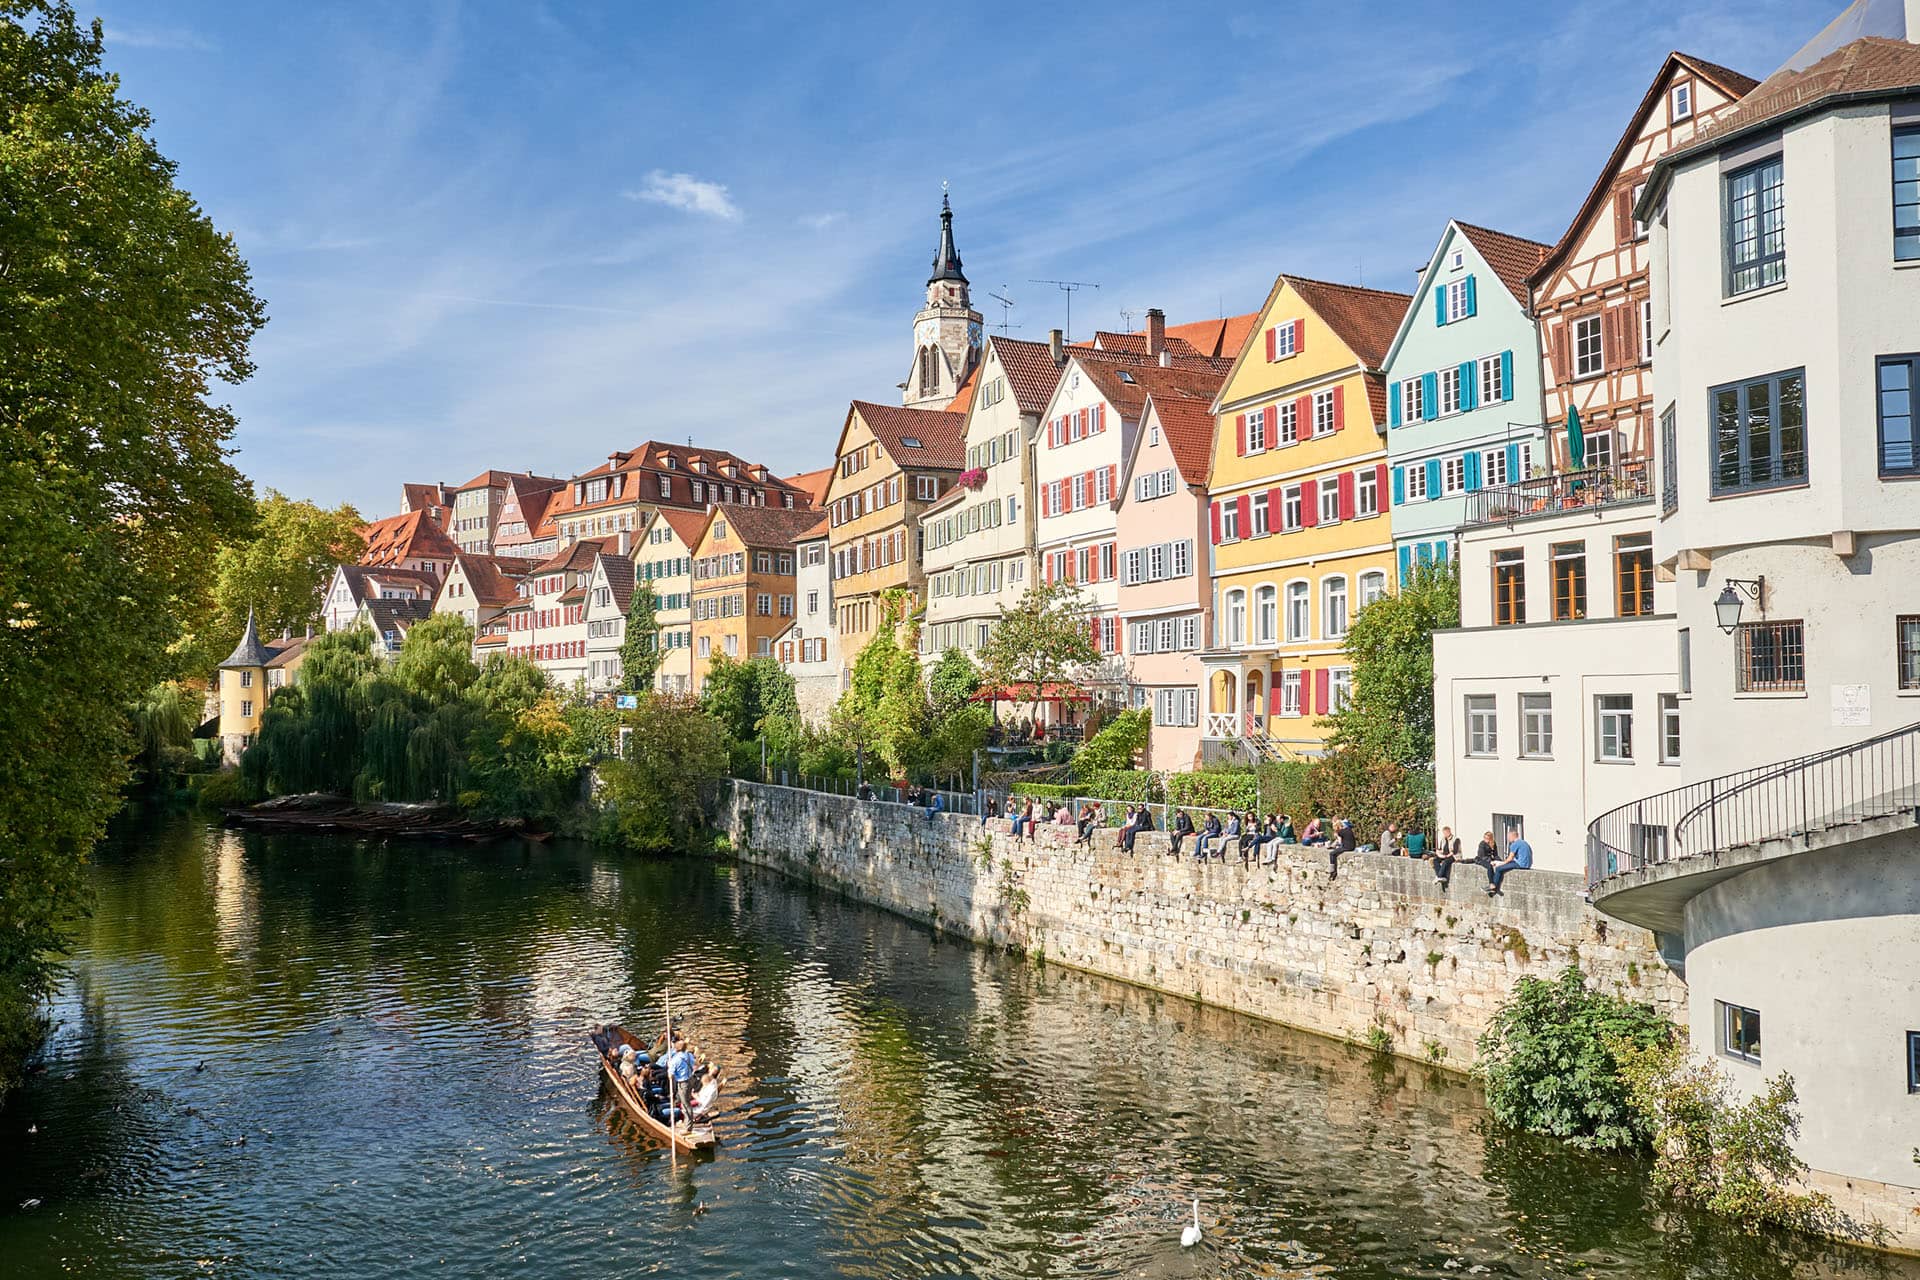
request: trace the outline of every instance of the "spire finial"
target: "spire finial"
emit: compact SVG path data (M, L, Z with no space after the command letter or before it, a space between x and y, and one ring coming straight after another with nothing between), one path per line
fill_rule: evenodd
M933 272L928 281L929 286L940 280L952 280L963 284L967 282L962 270L960 257L954 245L952 230L952 216L947 180L942 181L942 228L940 242L933 261Z

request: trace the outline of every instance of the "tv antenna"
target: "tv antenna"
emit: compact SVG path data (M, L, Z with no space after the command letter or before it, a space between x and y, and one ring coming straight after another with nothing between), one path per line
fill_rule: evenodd
M1012 327L1020 327L1011 325L1010 320L1010 312L1017 304L1011 297L1006 295L1010 294L1009 286L1002 284L1002 293L995 293L989 292L988 296L1000 304L1003 310L1003 318L1000 326L1003 336L1007 335Z
M1071 341L1071 296L1073 292L1085 288L1099 289L1099 283L1043 279L1032 279L1029 283L1051 284L1060 289L1066 296L1066 327L1063 334L1067 340Z

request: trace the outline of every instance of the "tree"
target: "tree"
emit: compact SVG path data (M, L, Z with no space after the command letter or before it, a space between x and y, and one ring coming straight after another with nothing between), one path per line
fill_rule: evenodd
M735 773L757 773L760 760L760 739L767 737L769 758L790 758L799 749L799 713L793 677L771 657L755 657L742 662L719 656L710 665L700 697L701 707L718 722L730 745Z
M650 689L663 657L658 645L659 628L651 584L643 581L635 583L627 617L625 634L621 650L621 661L626 687L631 690Z
M1031 702L1037 711L1046 685L1071 683L1081 670L1100 661L1087 626L1091 604L1077 585L1071 582L1037 583L1012 607L1003 606L986 646L981 650L981 662L987 683L1003 688L1031 687Z
M942 722L967 706L982 684L980 669L962 649L952 648L945 651L929 672L927 677L928 693L934 717Z
M1147 749L1151 727L1150 711L1142 708L1120 712L1075 754L1071 765L1076 779L1084 780L1096 773L1132 769L1136 756Z
M0 1040L0 1092L10 1086L39 1029L34 1009L53 987L59 954L84 904L83 861L119 802L130 755L126 707L163 676L207 548L241 533L248 513L248 486L227 459L234 415L208 399L212 382L239 383L253 372L247 346L265 317L234 244L176 184L174 165L154 148L147 113L119 96L119 81L102 69L102 26L80 24L67 0L0 0L0 438L0 701Z
M138 781L149 788L165 784L173 776L186 772L192 760L192 734L196 726L198 706L185 689L176 683L163 682L148 690L131 708L134 737L134 762Z
M429 713L441 706L460 699L479 677L479 669L472 660L473 630L460 614L444 613L425 618L410 629L393 667L393 678L414 698L421 711Z
M355 508L344 504L331 510L269 490L257 505L250 536L223 544L214 559L213 603L216 647L223 638L237 636L250 609L262 634L300 633L319 620L325 583L337 566L356 562L366 546L360 531L365 522Z
M1459 582L1453 566L1422 566L1397 594L1386 595L1363 607L1352 621L1344 646L1354 665L1352 695L1345 706L1329 718L1333 731L1328 741L1335 748L1353 747L1402 766L1429 765L1433 759L1434 743L1432 634L1435 630L1459 626Z
M728 745L724 728L691 697L642 693L638 709L623 713L624 724L631 729L626 757L602 764L599 800L604 822L602 834L640 852L663 853L690 849L705 820L704 798L728 768Z

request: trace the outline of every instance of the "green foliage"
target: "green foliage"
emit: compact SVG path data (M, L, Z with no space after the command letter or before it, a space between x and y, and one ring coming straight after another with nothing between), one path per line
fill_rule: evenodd
M1076 778L1085 778L1097 773L1133 769L1136 759L1146 753L1151 727L1151 712L1142 708L1120 712L1076 753L1072 764Z
M1665 1047L1676 1041L1676 1029L1653 1008L1588 988L1581 971L1570 966L1554 981L1523 977L1480 1038L1480 1074L1485 1078L1488 1107L1501 1124L1561 1138L1578 1147L1605 1150L1644 1147L1651 1133L1643 1113L1633 1107L1629 1083L1621 1067L1626 1050Z
M1352 819L1365 840L1391 820L1409 830L1433 831L1432 773L1427 768L1410 769L1358 746L1335 749L1311 763L1299 776L1300 786L1298 808L1289 812L1309 812Z
M1177 806L1241 810L1253 808L1258 804L1256 775L1252 770L1238 769L1234 770L1206 770L1169 775L1165 784L1168 802Z
M245 530L249 488L228 459L234 416L209 398L214 383L237 384L252 374L248 345L265 316L236 247L174 181L176 169L153 145L148 114L119 96L119 82L101 68L101 27L81 24L64 0L0 0L0 637L0 960L0 1094L15 1082L23 1049L38 1033L32 1010L52 989L71 927L85 908L83 862L118 803L132 753L125 710L157 681L180 673L169 655L204 588L203 565L209 549Z
M719 723L731 746L732 768L736 776L758 776L762 737L767 739L768 760L791 759L796 755L803 735L793 677L771 657L755 657L742 662L719 656L710 667L700 697L701 707Z
M1388 1055L1392 1053L1393 1041L1391 1033L1385 1026L1375 1023L1369 1027L1366 1039L1368 1048L1377 1055Z
M198 723L199 700L176 682L161 682L148 691L129 708L133 737L133 761L136 785L151 788L169 785L171 780L192 770L198 764L193 751L193 732Z
M462 615L444 612L420 621L410 629L392 670L395 679L421 709L428 712L462 697L480 675L472 657L474 632Z
M600 766L599 821L595 829L596 838L650 854L692 849L705 822L703 801L729 767L728 743L723 727L692 698L642 692L638 708L620 714L622 723L631 730L626 757L607 760Z
M1736 1102L1725 1072L1717 1063L1690 1058L1684 1044L1673 1038L1646 1044L1622 1044L1617 1050L1629 1101L1655 1152L1654 1181L1658 1190L1740 1223L1747 1229L1776 1226L1835 1236L1854 1237L1870 1234L1844 1216L1824 1193L1801 1190L1808 1169L1792 1147L1799 1130L1796 1090L1791 1076L1784 1072L1767 1079L1759 1095Z
M632 594L621 651L622 670L626 689L643 690L651 688L663 656L658 645L659 627L651 581L636 581Z
M1353 618L1344 646L1354 661L1353 694L1344 708L1331 717L1330 746L1360 748L1366 758L1380 758L1401 766L1430 765L1434 749L1432 632L1459 625L1459 582L1454 565L1419 567L1410 583L1362 608Z
M1092 604L1078 586L1071 582L1035 583L1013 607L1002 607L987 644L979 655L986 683L1001 687L1031 686L1035 696L1034 707L1038 710L1037 694L1045 684L1072 683L1081 670L1100 661L1088 629L1087 616Z
M1098 772L1085 776L1075 788L1083 794L1105 799L1137 803L1160 802L1164 797L1159 775L1147 770L1124 769Z
M1074 798L1081 793L1077 787L1067 785L1021 782L1012 785L1009 790L1011 794L1018 796L1028 796L1038 799L1057 800Z
M965 651L956 648L946 650L928 673L927 684L932 713L936 719L943 720L967 708L971 699L981 686L982 678L979 669Z

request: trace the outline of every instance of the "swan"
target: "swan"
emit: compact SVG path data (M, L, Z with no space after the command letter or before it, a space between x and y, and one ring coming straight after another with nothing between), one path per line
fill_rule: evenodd
M1191 1247L1199 1243L1202 1235L1199 1216L1199 1203L1197 1198L1193 1201L1194 1221L1183 1229L1180 1239L1181 1247L1186 1248Z

